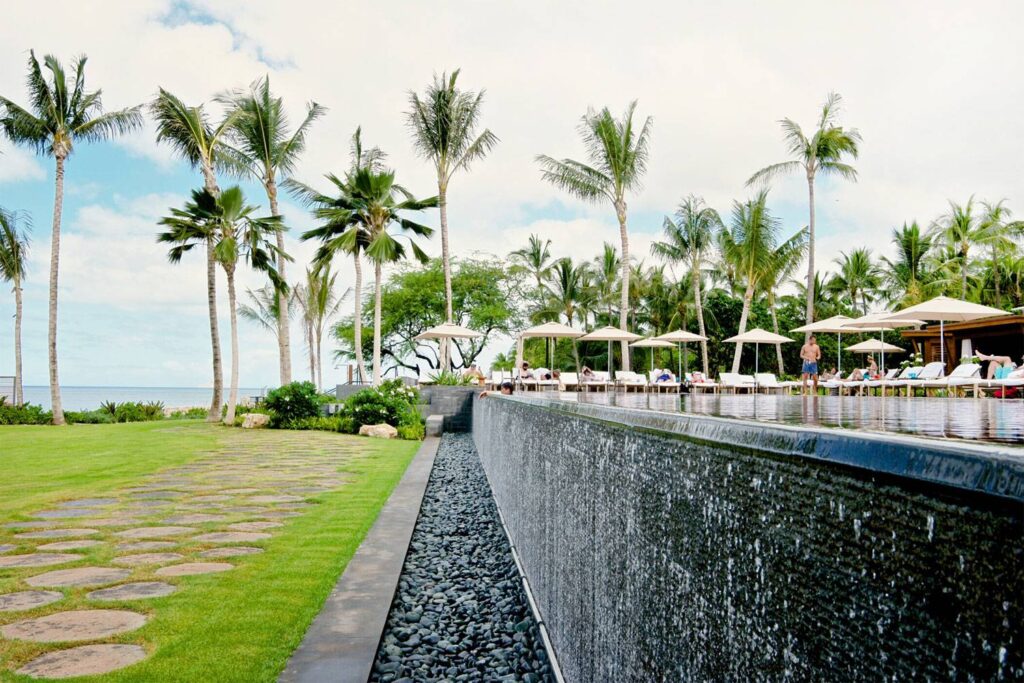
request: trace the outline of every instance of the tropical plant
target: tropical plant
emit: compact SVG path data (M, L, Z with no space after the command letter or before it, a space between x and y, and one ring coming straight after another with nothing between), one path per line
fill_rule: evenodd
M238 163L226 145L226 133L233 125L238 116L238 111L229 111L216 126L211 124L204 105L189 106L171 93L160 87L157 97L150 103L148 108L157 125L157 142L167 142L176 154L202 173L204 188L214 196L219 195L220 191L216 178L217 171L225 168L235 170ZM208 312L211 337L213 372L213 393L211 405L207 414L207 421L216 422L221 419L221 408L223 404L223 372L216 298L216 265L212 240L206 243L206 265Z
M887 290L888 301L901 307L913 305L924 301L926 284L924 266L933 242L932 238L922 232L917 222L913 221L909 225L905 222L902 227L893 229L892 234L892 241L896 248L895 258L891 260L883 256L882 261L885 265L882 276Z
M282 99L273 95L270 90L269 75L251 84L248 90L224 94L218 98L237 114L230 129L230 135L238 157L249 174L263 185L268 199L270 211L273 216L280 216L278 201L278 179L291 173L305 148L307 134L313 122L325 112L325 108L314 102L309 102L304 120L294 131L290 131ZM278 291L277 339L278 343L280 381L282 385L291 382L291 360L289 322L285 290ZM275 267L282 280L286 275L286 254L284 242L284 224L275 233L277 262Z
M833 275L826 286L831 293L848 296L851 309L857 312L858 298L860 301L860 314L865 316L868 312L868 303L873 300L874 294L882 284L882 275L877 265L873 262L870 248L857 248L848 252L840 252L841 256L833 261L838 267L838 272Z
M171 209L171 216L161 219L160 224L168 227L168 231L160 234L157 241L174 245L169 252L171 263L178 263L185 252L210 239L214 241L214 253L227 278L230 318L232 359L230 387L224 423L230 425L234 423L238 389L239 353L235 278L240 260L256 270L267 274L277 291L287 291L287 285L274 268L274 260L280 256L276 245L270 242L282 228L278 216L256 217L256 206L246 204L244 194L238 186L232 186L216 197L205 189L193 191L191 201L182 209Z
M702 270L705 258L714 245L715 236L723 227L721 219L717 212L710 207L706 206L702 198L691 195L681 202L675 213L675 218L665 216L663 224L664 241L652 243L652 253L669 262L684 263L689 266L699 335L706 336L701 290ZM700 341L703 370L706 377L709 373L709 366L707 341Z
M293 423L308 418L313 418L320 415L320 406L317 389L312 382L301 382L297 381L279 387L268 392L263 404L271 413L271 427L288 427Z
M559 160L541 154L536 159L542 168L542 178L570 195L594 204L608 199L614 207L619 226L621 245L621 302L619 325L624 329L628 326L629 304L629 275L630 259L627 220L628 216L626 194L639 188L647 165L652 118L647 117L638 131L634 128L633 118L637 103L633 100L621 119L616 119L606 107L598 111L590 110L582 117L579 131L583 140L589 164L566 158ZM629 347L627 342L622 341L622 367L629 367Z
M822 109L817 128L809 138L795 121L785 118L780 121L791 160L764 167L749 178L746 184L767 183L781 175L799 170L805 174L808 187L809 209L806 288L806 324L813 322L814 305L815 251L816 230L815 213L815 180L818 175L837 175L847 180L856 181L858 172L843 159L847 157L857 158L861 136L856 129L845 129L836 123L843 98L837 93L830 93Z
M979 227L982 234L982 241L991 249L991 272L994 290L994 303L997 308L1002 306L1002 285L1001 278L1002 262L1006 256L1012 254L1017 243L1010 234L1015 224L1008 222L1013 212L1005 205L1006 199L995 203L982 202L984 212Z
M338 313L343 302L349 291L344 292L340 297L334 292L338 273L332 273L328 264L323 267L307 269L305 283L295 287L293 297L302 311L309 349L311 375L318 388L323 388L322 367L322 343L325 327Z
M985 244L991 240L992 232L983 227L982 216L977 212L974 198L972 195L964 205L949 201L949 211L935 220L930 227L929 234L941 248L945 249L952 259L943 259L947 267L955 265L955 272L959 275L960 287L960 297L966 299L968 290L968 277L971 264L969 258L971 247Z
M0 279L11 283L15 301L15 318L14 335L15 369L13 393L13 404L18 407L24 403L22 357L23 284L30 242L28 232L30 221L27 215L0 209Z
M273 286L268 285L255 290L247 289L246 294L248 301L239 305L238 310L239 316L276 336L278 332L278 308L280 300ZM294 310L295 292L293 288L293 296L287 299L288 309L286 316L290 319Z
M538 288L542 287L552 268L550 251L551 239L543 240L537 235L531 233L527 246L511 252L509 259L512 263L510 271L516 274L524 274L534 279Z
M46 79L33 50L28 60L28 87L31 104L29 109L23 108L8 98L0 96L0 126L13 143L32 147L39 154L53 157L55 161L55 191L51 243L48 326L48 359L53 423L61 426L64 422L58 373L57 344L57 315L61 225L63 202L65 164L77 141L94 142L106 140L141 127L142 119L139 106L103 113L101 91L87 92L85 86L85 67L87 59L84 55L75 59L73 84L69 84L64 68L55 56L47 55L44 59L45 68L50 72L50 81Z
M447 213L447 191L452 177L460 170L467 170L471 163L484 158L499 140L488 128L477 133L484 92L461 91L456 84L460 69L436 77L422 97L414 92L409 95L410 110L405 115L413 136L414 146L421 156L431 161L436 172L445 282L446 322L453 322L453 301Z
M547 288L551 311L565 316L566 324L572 326L575 319L581 318L590 294L589 277L590 273L586 263L574 264L570 258L566 257L555 262L549 277ZM570 340L575 364L578 372L580 368L578 349L575 340Z
M621 263L616 246L605 241L601 253L593 259L594 291L594 305L603 308L607 316L606 324L613 325L613 310L621 281ZM587 275L587 269L582 267L582 275Z

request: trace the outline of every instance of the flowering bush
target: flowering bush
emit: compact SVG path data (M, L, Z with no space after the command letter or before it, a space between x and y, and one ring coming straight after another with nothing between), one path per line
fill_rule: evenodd
M320 412L319 401L319 396L315 386L310 382L293 382L273 390L268 393L264 403L267 409L271 410L271 427L285 427L302 420L319 416Z
M342 431L357 432L361 425L385 423L397 427L408 427L422 424L422 419L417 408L418 392L415 388L406 385L399 380L390 380L378 387L365 389L351 396L345 403L340 415ZM404 430L408 433L415 433L415 430Z

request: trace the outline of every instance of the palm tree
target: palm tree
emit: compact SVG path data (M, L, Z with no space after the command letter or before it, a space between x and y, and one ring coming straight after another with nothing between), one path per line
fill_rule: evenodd
M297 183L290 185L310 203L318 207L314 212L317 217L326 221L324 225L304 233L302 239L319 239L321 243L315 261L320 266L329 264L334 254L340 251L351 253L361 246L375 267L374 339L373 348L373 385L379 385L381 380L381 319L382 269L384 264L398 261L406 257L405 247L387 231L395 223L402 230L427 238L434 230L404 217L405 212L418 211L438 206L438 197L418 200L401 186L394 182L395 172L364 166L348 174L343 182L335 176L328 176L341 194L333 199ZM422 264L430 260L411 237L407 237L413 254ZM358 330L361 319L357 316L355 323Z
M241 303L238 307L238 313L241 318L252 323L276 336L278 332L277 322L279 318L278 308L280 300L275 289L268 285L255 290L247 289L246 294L249 303ZM291 318L293 297L289 297L287 316Z
M761 190L756 197L744 203L734 202L730 225L719 233L719 248L724 259L728 261L745 283L742 310L737 334L744 334L754 294L773 284L778 268L776 261L781 253L787 252L805 239L803 230L799 232L781 245L778 242L781 222L771 214L766 206L767 190ZM742 345L737 343L731 372L738 372L742 349Z
M98 142L138 129L142 125L141 106L103 113L101 91L87 92L85 88L85 56L77 57L74 67L74 82L70 87L63 67L56 57L47 54L43 62L51 77L48 82L33 51L30 51L28 85L31 106L28 110L0 95L0 107L3 111L0 126L12 142L34 148L39 154L53 156L56 165L54 206L52 226L49 292L48 348L52 419L55 425L65 424L59 384L57 353L57 323L58 281L65 164L77 141Z
M276 245L270 241L282 228L279 216L255 217L256 206L246 204L244 194L238 186L232 186L216 197L205 189L193 191L192 200L182 209L171 209L171 216L161 219L160 224L169 227L168 231L158 236L158 241L173 244L168 256L172 263L179 262L183 254L201 243L213 239L215 258L225 272L228 290L231 336L232 362L229 394L224 422L230 426L234 423L237 400L239 367L238 319L235 278L240 261L268 275L276 291L287 291L287 285L276 271L274 263L280 256Z
M652 119L648 116L638 131L634 128L633 119L637 103L633 100L620 120L616 120L607 107L597 112L590 110L582 117L579 131L583 140L589 163L584 163L569 159L558 160L545 155L538 155L537 160L541 167L543 179L573 196L592 203L608 200L614 207L619 226L621 245L621 292L620 327L625 329L628 323L630 258L627 222L628 215L626 197L628 192L638 189L647 166ZM622 341L622 367L630 367L628 342Z
M807 244L808 229L804 228L795 236L778 247L773 254L770 260L770 271L764 279L767 308L770 312L774 334L780 334L776 302L779 288L789 280L805 255ZM780 375L784 374L784 367L781 343L775 343L778 371Z
M652 253L669 262L682 262L689 266L692 282L696 315L700 336L706 336L701 289L702 269L704 258L713 245L715 236L723 227L719 214L713 209L705 205L702 198L691 195L681 202L675 214L675 221L670 217L665 217L663 225L665 241L652 243ZM707 342L701 340L702 363L705 376L709 375L709 364Z
M303 312L303 317L307 332L307 340L311 362L311 373L318 388L323 389L322 370L322 341L325 327L338 313L343 302L349 291L344 292L340 297L334 292L338 273L332 273L329 264L321 269L307 268L305 284L295 287L294 296Z
M460 91L455 84L461 70L457 69L449 76L443 73L439 78L435 73L434 81L421 97L415 93L409 93L410 110L405 115L412 134L414 146L421 156L431 161L436 171L438 190L446 305L446 322L450 324L453 320L452 280L447 217L447 190L452 177L460 170L468 170L470 164L485 157L498 142L498 138L488 128L477 134L477 127L480 117L484 91L477 93ZM442 344L442 354L446 359L448 351L447 344Z
M510 259L513 263L509 270L516 274L526 274L535 279L538 289L542 287L552 268L550 251L551 239L544 240L532 233L529 238L528 246L511 252Z
M836 124L843 98L837 93L830 93L822 109L817 128L809 139L799 125L788 117L780 121L792 160L774 164L761 169L748 179L747 184L767 183L778 176L801 169L805 174L808 186L809 208L808 266L806 281L806 323L813 323L814 303L815 252L816 228L814 190L817 175L838 175L846 180L857 181L857 171L843 160L846 156L857 159L861 137L856 129L847 130Z
M838 272L832 277L827 286L832 293L848 294L852 310L857 311L858 296L861 304L860 315L868 314L868 302L873 299L873 293L881 286L882 280L881 273L877 266L872 260L870 248L857 248L848 253L844 252L833 261L839 268Z
M238 113L230 132L240 159L248 173L263 185L269 202L270 211L273 216L279 216L278 193L278 179L291 173L305 148L306 136L313 122L325 113L325 108L314 102L309 102L303 122L293 131L289 131L288 121L281 98L272 96L268 75L251 84L249 91L237 91L220 96L220 100ZM278 338L280 384L291 383L291 358L289 325L285 291L277 293L281 300L278 305ZM284 229L276 231L277 273L284 280L286 256L284 245Z
M992 261L991 265L994 291L994 302L996 307L1001 307L1001 282L1000 265L1001 257L1012 252L1016 243L1010 236L1010 232L1008 220L1012 215L1012 211L1004 205L1006 200L1001 200L996 203L982 202L984 213L979 228L983 234L982 239L991 249Z
M970 266L969 255L971 246L985 244L989 238L989 233L982 226L982 217L976 213L974 197L970 196L966 204L959 204L949 201L949 211L934 221L928 234L954 254L960 277L960 296L966 300L968 274Z
M589 270L586 263L574 264L570 258L565 257L556 261L551 267L546 288L549 298L549 308L556 316L564 314L567 325L572 326L573 322L582 312L581 306L587 298L588 280ZM578 349L575 340L572 340L573 354L577 372L580 368Z
M889 302L904 307L922 302L925 298L924 264L933 244L932 238L922 232L917 222L913 220L910 224L904 223L901 228L894 228L892 232L892 241L896 246L896 257L892 260L886 257L881 257L885 267L883 277L888 293L887 298Z
M217 169L234 168L234 160L225 144L226 134L238 117L238 112L230 112L215 126L211 124L203 105L188 106L172 93L160 88L157 96L149 105L149 111L157 124L157 142L168 142L176 154L201 171L204 182L204 188L214 196L218 196L220 191L216 178ZM212 422L220 421L223 402L223 374L216 297L216 262L213 251L213 244L211 240L206 246L207 266L207 294L213 365L213 396L207 419Z
M619 287L620 280L621 264L616 247L612 243L604 242L601 254L594 258L593 267L595 278L595 303L605 309L607 317L607 324L611 326L616 294Z
M24 401L21 338L21 332L23 316L22 287L30 241L28 236L29 220L16 212L10 212L0 208L0 279L11 283L15 299L15 327L14 331L15 373L13 393L13 405L21 405ZM24 223L26 227L20 228L18 223Z

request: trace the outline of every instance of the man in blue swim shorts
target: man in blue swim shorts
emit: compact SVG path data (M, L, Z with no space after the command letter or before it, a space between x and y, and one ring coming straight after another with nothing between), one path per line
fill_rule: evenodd
M813 390L816 395L818 387L818 362L821 356L820 348L817 344L815 335L811 335L806 343L801 348L800 356L803 361L802 372L802 393L806 394L808 377L811 377L813 381Z

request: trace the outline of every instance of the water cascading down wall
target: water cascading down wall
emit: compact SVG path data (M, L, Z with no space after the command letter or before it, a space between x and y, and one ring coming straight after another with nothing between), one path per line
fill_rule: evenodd
M472 435L567 681L806 680L1021 680L1024 594L1024 455L1012 449L949 445L939 441L757 424L727 419L656 413L538 399L493 397L475 400Z

